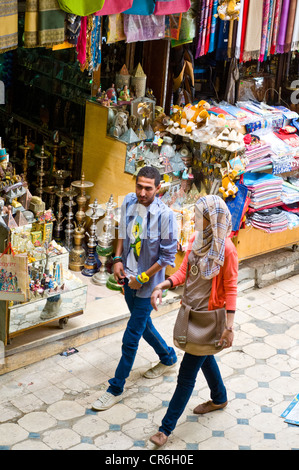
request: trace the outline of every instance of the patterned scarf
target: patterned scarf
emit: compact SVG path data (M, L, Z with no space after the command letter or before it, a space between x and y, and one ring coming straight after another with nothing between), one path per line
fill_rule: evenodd
M199 266L202 278L207 279L211 279L217 275L224 263L225 251L225 240L230 234L232 229L231 216L230 212L226 204L219 196L213 195L209 195L200 198L197 202L195 208L195 228L197 234L193 243L192 249L198 256L202 257ZM203 217L210 222L204 231L202 228Z
M3 53L10 50L17 48L18 44L18 4L17 0L0 0L0 22L1 26L0 31L0 52Z

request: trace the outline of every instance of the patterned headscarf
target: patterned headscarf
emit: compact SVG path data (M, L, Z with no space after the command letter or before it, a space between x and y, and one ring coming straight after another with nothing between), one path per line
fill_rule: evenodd
M201 277L205 279L211 279L217 275L224 263L225 249L225 239L230 235L232 228L230 212L226 204L219 196L213 195L209 195L200 198L195 205L195 228L197 234L193 243L192 249L198 256L202 257L199 265ZM205 218L210 222L205 230L202 229L203 218Z

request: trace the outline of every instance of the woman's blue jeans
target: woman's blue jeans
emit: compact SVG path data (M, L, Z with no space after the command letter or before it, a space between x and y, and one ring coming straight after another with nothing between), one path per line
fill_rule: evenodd
M125 331L123 336L122 345L122 356L116 369L114 378L109 380L110 385L107 391L115 395L120 395L123 391L126 380L130 373L133 366L139 343L142 336L148 344L153 347L161 362L166 365L172 365L177 361L177 357L173 348L168 346L165 341L154 327L150 316L152 309L150 298L143 298L135 296L137 291L129 288L126 283L124 288L125 298L131 314Z
M169 436L174 429L178 420L182 414L190 398L195 385L197 375L201 367L211 392L210 395L212 401L216 404L221 404L227 402L227 393L221 376L220 371L214 356L196 356L186 353L185 353L181 363L177 381L177 385L174 393L160 427L159 431L163 432L165 435Z

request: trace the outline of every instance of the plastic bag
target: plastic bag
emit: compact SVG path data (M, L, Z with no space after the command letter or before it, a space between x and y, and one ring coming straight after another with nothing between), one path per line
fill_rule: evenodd
M140 41L145 41L149 40L162 39L165 37L165 16L159 16L151 15L147 16L137 15L130 15L124 14L124 32L126 36L126 42L128 43Z
M124 18L123 14L115 14L113 15L109 15L108 19L107 38L107 44L109 44L117 42L123 40L127 39L126 38L124 31Z

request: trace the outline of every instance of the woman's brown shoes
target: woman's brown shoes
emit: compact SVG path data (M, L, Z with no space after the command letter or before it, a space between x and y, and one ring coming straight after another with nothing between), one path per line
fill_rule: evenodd
M162 432L157 432L157 433L150 437L150 441L156 445L156 446L160 447L164 445L167 441L168 440L168 436L167 436Z
M212 402L211 400L204 403L198 405L193 411L193 413L198 414L203 414L208 413L212 411L218 410L224 408L227 404L228 402L226 401L225 403L217 405Z

